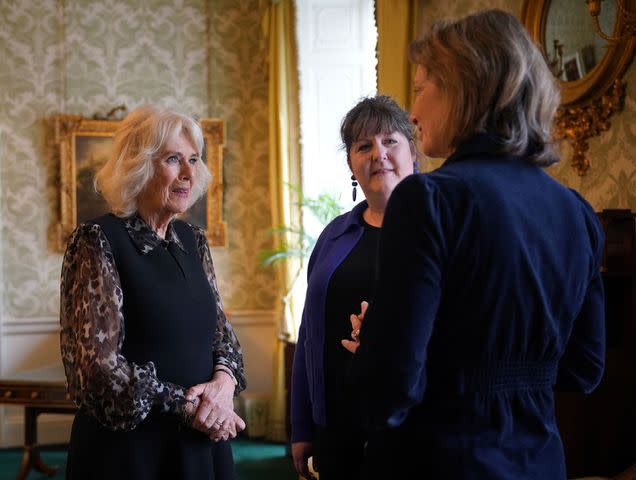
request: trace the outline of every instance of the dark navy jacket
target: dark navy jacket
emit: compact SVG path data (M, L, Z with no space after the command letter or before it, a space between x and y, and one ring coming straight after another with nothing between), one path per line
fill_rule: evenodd
M481 134L459 148L436 172L408 177L396 187L386 209L380 243L379 282L361 330L361 345L352 362L351 379L360 397L356 403L367 427L374 429L401 424L411 435L403 435L405 462L388 459L392 465L415 464L420 478L449 479L565 479L565 470L562 445L555 420L553 388L589 392L601 381L605 350L604 301L600 264L604 235L593 209L578 193L563 186L522 157L497 154L497 141Z
M294 357L291 394L291 423L292 429L291 442L312 441L316 423L326 427L324 361L325 325L325 304L329 282L333 273L360 240L364 231L362 215L368 204L364 201L357 205L349 212L339 216L327 225L321 234L311 255L308 265L308 286L298 340Z

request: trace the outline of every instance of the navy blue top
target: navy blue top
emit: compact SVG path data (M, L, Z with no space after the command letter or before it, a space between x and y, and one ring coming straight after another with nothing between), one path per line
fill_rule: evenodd
M604 299L599 267L604 235L593 209L578 193L559 184L541 169L521 157L498 154L496 139L480 134L460 147L435 173L409 176L395 188L386 210L380 242L379 283L361 330L361 345L352 362L351 379L360 398L356 402L367 427L375 429L405 423L418 438L418 471L421 478L450 479L546 479L565 478L563 451L554 415L553 388L589 392L601 381L605 350Z

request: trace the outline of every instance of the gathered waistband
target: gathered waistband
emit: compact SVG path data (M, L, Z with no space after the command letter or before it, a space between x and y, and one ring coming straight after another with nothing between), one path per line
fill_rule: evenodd
M556 382L558 367L558 361L547 361L543 362L504 362L482 367L452 369L443 368L430 378L428 383L431 390L443 390L461 394L475 392L495 392L552 387Z

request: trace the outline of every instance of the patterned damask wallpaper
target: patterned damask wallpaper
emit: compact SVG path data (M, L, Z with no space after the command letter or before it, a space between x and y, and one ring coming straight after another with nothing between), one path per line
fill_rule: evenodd
M122 103L133 109L138 104L157 102L189 111L196 115L223 118L227 124L224 172L225 190L224 214L228 225L230 247L213 251L224 301L228 309L272 309L276 301L276 281L273 272L258 267L257 254L270 241L266 233L270 220L267 138L267 69L260 23L264 0L154 0L142 2L131 0L8 0L0 2L0 118L0 206L2 283L5 315L16 318L57 316L58 310L58 278L62 256L49 250L48 239L57 187L52 184L53 172L47 162L45 118L59 112L87 115L104 112ZM559 181L580 191L597 208L636 208L636 116L636 66L626 72L627 90L624 112L613 117L611 130L590 142L589 157L593 164L585 177L578 177L568 164L569 146L562 146L564 161L549 170ZM425 21L463 15L481 8L500 7L519 15L523 0L423 0Z
M58 316L60 254L52 252L47 242L57 192L48 158L44 119L57 112L92 116L124 103L129 109L145 103L161 103L204 117L224 118L227 129L224 162L225 195L224 212L229 234L229 248L213 250L221 292L228 309L272 309L276 300L276 281L273 272L259 268L256 254L271 242L266 233L271 221L268 171L267 72L260 22L264 4L262 0L153 0L141 2L130 0L9 0L0 2L0 57L4 66L0 71L0 176L3 274L4 314L14 318Z
M564 184L577 190L588 200L597 211L607 208L627 208L636 211L636 144L636 66L633 62L628 69L624 78L627 84L624 111L611 117L611 126L610 130L591 140L588 156L591 162L591 167L584 177L579 177L569 164L570 146L564 142L561 146L562 161L548 170L554 177ZM423 15L427 24L437 19L458 17L485 8L501 8L509 11L520 17L524 0L458 0L451 2L444 0L423 0ZM426 169L438 166L440 160L432 160Z

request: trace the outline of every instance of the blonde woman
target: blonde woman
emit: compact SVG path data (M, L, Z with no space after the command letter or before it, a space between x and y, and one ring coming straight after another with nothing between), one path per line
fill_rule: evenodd
M228 440L244 427L244 423L233 411L233 397L246 386L240 345L225 316L217 286L210 252L203 230L177 219L206 191L210 176L202 157L203 139L200 127L191 117L163 108L148 106L131 111L116 134L112 156L96 177L96 185L113 212L78 226L70 239L63 262L61 288L61 348L69 392L79 409L73 424L68 456L67 479L80 480L234 479L232 455Z

